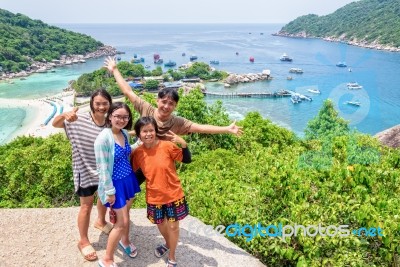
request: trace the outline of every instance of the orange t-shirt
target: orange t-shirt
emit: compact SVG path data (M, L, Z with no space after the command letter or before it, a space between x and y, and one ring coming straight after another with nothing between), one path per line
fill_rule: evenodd
M166 204L177 200L185 196L179 179L177 173L175 165L175 161L182 161L183 157L182 149L170 141L159 140L157 145L151 148L146 148L143 144L134 150L132 164L135 171L141 169L146 179L146 202L150 204Z

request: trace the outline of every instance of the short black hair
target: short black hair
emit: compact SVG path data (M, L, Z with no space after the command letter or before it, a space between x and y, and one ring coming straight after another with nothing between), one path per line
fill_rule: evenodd
M156 120L155 121L154 117L149 116L147 117L142 117L137 120L134 126L134 129L137 137L140 138L140 131L142 127L146 125L151 124L154 126L156 133L157 136L158 132L158 128Z
M90 100L90 108L93 114L95 112L94 109L93 103L96 96L101 96L108 100L108 101L111 106L112 102L112 98L110 94L104 89L98 89L92 93Z
M110 117L113 112L118 109L123 108L128 112L129 116L129 120L127 124L124 128L125 129L130 130L132 127L133 122L132 119L132 114L130 109L128 105L122 102L114 102L116 103L112 103L107 113L106 120L106 125L107 127L111 127L111 122Z
M160 90L158 94L158 98L161 99L165 97L165 96L169 97L174 101L177 103L178 103L179 99L179 95L175 88L165 88L161 90Z

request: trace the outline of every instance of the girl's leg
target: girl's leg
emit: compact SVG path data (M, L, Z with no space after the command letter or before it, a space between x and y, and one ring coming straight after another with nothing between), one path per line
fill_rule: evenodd
M90 220L90 214L93 206L94 196L92 195L93 196L81 197L80 198L80 207L77 220L80 237L79 245L80 249L84 248L85 246L90 245L90 242L88 238L88 231Z
M97 205L98 215L97 219L96 224L102 228L103 227L107 224L106 220L105 220L107 209L107 207L102 204L99 198L97 198Z
M125 205L124 207L123 207L119 209L114 209L116 213L117 218L117 222L114 225L114 226L109 235L106 249L106 253L104 257L103 258L103 262L107 265L109 265L113 263L115 249L118 243L118 242L121 238L124 230L127 226L128 222L128 218L127 209Z
M163 223L157 225L158 228L160 232L164 238L166 242L166 245L169 249L169 259L173 261L176 261L175 254L179 238L179 221L170 222L165 217Z
M128 201L127 200L127 205L124 207L127 211L127 218L128 222L127 223L127 227L124 228L121 240L123 244L125 247L129 246L130 242L129 234L130 230L130 209L133 203L134 199L135 198L133 198Z
M168 232L169 242L167 243L167 247L169 247L169 259L173 261L176 261L175 254L178 243L179 237L179 221L176 221L172 222L168 221L167 223L168 227Z

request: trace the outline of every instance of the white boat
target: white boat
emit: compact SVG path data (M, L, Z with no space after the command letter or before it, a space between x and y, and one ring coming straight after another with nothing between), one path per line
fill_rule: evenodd
M321 93L320 90L316 89L307 89L307 91L315 94L320 94Z
M346 101L346 104L355 106L359 106L362 104L360 102L356 101Z
M303 72L304 71L300 68L292 68L288 71L291 73L293 73L302 74Z
M295 94L292 94L291 98L291 102L294 104L300 103L301 101L301 97L300 99L299 95Z
M353 90L362 89L363 87L356 82L349 82L351 83L347 83L347 87L349 90Z

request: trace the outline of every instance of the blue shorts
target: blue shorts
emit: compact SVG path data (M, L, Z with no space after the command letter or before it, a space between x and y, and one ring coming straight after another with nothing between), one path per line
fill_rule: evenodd
M115 198L115 202L113 206L112 205L113 209L118 209L124 207L126 204L126 202L133 198L135 194L141 191L134 174L132 171L131 174L121 179L113 179L112 181L114 186L116 190ZM106 207L110 207L110 203L106 203L105 205Z
M185 218L189 213L189 208L187 203L185 197L180 199L166 204L161 205L151 204L147 203L147 218L154 224L159 224L163 223L165 216L168 220L172 222L181 220Z

